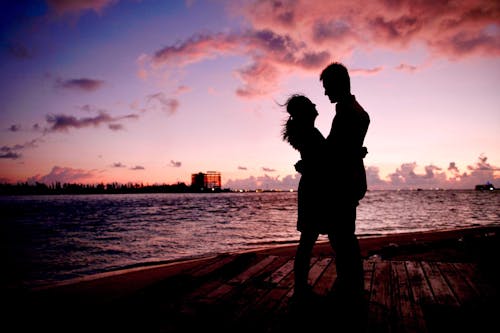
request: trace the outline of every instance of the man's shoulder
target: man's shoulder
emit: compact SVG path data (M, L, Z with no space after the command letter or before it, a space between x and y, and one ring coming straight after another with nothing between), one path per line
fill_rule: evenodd
M355 98L353 101L353 108L354 110L361 118L369 120L369 115L368 113Z

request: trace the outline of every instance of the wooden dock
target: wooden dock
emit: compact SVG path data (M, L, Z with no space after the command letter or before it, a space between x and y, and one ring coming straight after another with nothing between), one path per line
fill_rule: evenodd
M305 304L293 302L293 251L254 251L243 253L222 255L196 260L147 268L147 274L141 269L131 270L125 274L113 275L39 291L17 304L16 313L23 313L24 320L17 322L17 333L35 322L39 331L126 332L197 332L201 330L209 332L311 332L315 330L343 332L499 332L500 313L497 275L484 270L485 261L431 261L407 259L399 260L370 256L364 260L365 293L361 302L342 301L332 290L336 277L335 258L330 255L315 255L311 262L310 281L317 296ZM494 262L488 257L489 265L498 265L498 256Z

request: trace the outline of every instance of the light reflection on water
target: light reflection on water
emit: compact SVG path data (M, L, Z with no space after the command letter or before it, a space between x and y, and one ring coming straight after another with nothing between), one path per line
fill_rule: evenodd
M1 197L3 243L7 254L7 285L34 285L86 275L141 263L176 259L248 249L259 246L297 241L299 235L296 229L296 193L285 192L270 193L150 194L35 196ZM481 225L498 225L500 221L500 192L460 191L369 191L358 207L357 235L367 235L443 229Z

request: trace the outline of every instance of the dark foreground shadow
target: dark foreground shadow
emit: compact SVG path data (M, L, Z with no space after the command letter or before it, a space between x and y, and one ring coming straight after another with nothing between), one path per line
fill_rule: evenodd
M297 301L292 301L286 315L279 328L274 331L279 332L305 332L324 331L365 332L367 331L368 307L368 297L364 295L352 295L342 294L338 292L333 292L325 296L313 295L308 299Z

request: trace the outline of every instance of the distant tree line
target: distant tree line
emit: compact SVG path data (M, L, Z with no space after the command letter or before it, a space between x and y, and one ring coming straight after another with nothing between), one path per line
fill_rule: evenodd
M136 193L186 193L205 192L205 191L189 186L182 182L175 184L163 184L145 185L141 183L134 183L120 184L115 182L106 184L102 183L96 184L60 183L47 184L38 182L29 184L28 182L14 184L4 183L0 184L0 195L33 195L56 194L113 194ZM220 189L218 192L224 191Z

